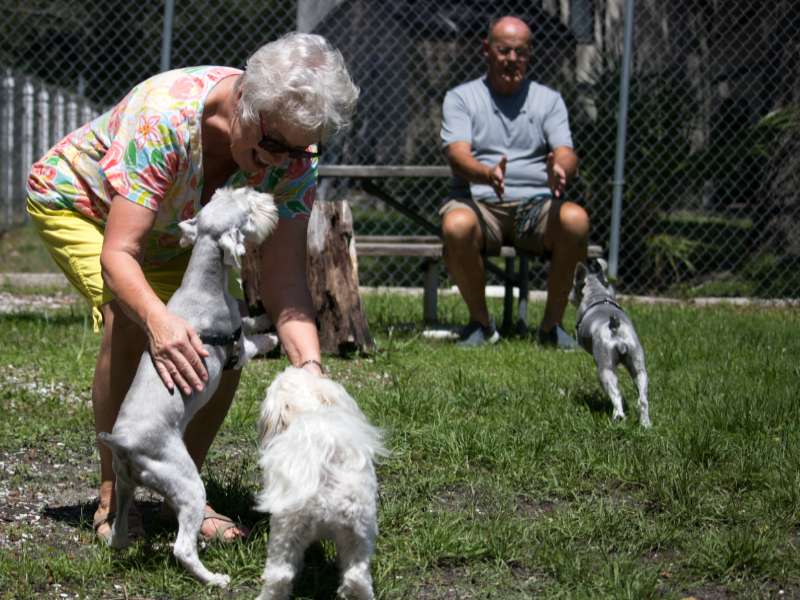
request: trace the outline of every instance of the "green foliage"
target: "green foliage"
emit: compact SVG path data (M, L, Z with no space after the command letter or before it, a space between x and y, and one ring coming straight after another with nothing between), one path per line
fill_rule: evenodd
M127 0L107 0L101 4L70 0L9 0L0 6L0 63L39 78L47 83L74 90L79 79L85 83L85 97L101 106L111 105L121 100L133 86L160 71L164 3L160 0L144 0L134 3ZM276 0L265 0L256 6L248 0L187 0L175 3L171 64L173 68L209 64L216 64L242 68L250 54L263 44L294 28L295 4ZM134 56L125 54L125 48L139 48Z

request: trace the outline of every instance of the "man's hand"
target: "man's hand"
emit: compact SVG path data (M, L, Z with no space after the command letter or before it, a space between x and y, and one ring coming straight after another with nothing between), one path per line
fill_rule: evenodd
M548 186L551 190L555 198L560 198L566 187L566 180L567 180L565 171L560 165L556 163L554 153L550 152L547 157L546 168L547 172Z
M507 160L507 158L504 154L499 163L491 169L489 177L489 184L493 189L501 203L504 199L504 177Z

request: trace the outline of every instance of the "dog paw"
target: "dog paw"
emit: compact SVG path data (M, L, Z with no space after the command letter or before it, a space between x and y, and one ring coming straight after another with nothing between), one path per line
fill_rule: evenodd
M206 582L206 585L211 586L222 588L227 587L230 582L230 576L226 575L218 574L213 574L211 578Z
M271 328L273 324L268 314L264 314L253 317L247 317L242 320L243 331L246 336L249 336L255 333L266 331Z
M246 339L252 342L257 349L254 355L264 353L272 350L278 345L279 341L278 337L274 334L255 334Z
M127 536L116 536L112 535L108 541L108 547L114 550L119 551L127 549L130 545L130 541Z

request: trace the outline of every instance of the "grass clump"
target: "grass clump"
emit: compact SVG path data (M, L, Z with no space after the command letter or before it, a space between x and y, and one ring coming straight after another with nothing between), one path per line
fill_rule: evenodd
M348 388L372 422L386 431L391 455L379 467L379 537L372 568L378 598L663 598L798 597L800 576L798 509L800 501L800 402L800 313L794 309L627 305L646 354L653 428L645 431L638 423L635 387L626 373L619 377L628 420L611 421L612 407L600 388L592 358L584 353L564 353L506 335L496 347L468 350L423 338L411 329L392 326L421 320L420 299L381 294L363 297L378 354L325 360L327 373ZM84 334L84 316L79 312L40 318L23 314L0 316L0 378L0 459L5 521L0 534L0 598L43 598L65 593L83 598L212 598L220 593L198 586L170 556L175 531L157 521L159 498L143 495L140 502L152 544L117 555L93 542L89 525L98 478L88 389L100 336ZM236 399L202 473L215 509L245 522L254 530L248 543L204 549L202 561L232 576L231 597L255 597L266 552L268 517L252 512L252 495L258 488L255 420L268 384L288 363L285 358L259 360L246 367ZM334 546L322 541L306 551L306 566L294 588L296 598L334 598L337 573ZM442 296L439 318L464 323L467 312L458 298ZM531 323L540 318L542 305L531 306ZM564 323L572 323L576 314L569 308ZM502 308L499 300L489 307L498 315Z

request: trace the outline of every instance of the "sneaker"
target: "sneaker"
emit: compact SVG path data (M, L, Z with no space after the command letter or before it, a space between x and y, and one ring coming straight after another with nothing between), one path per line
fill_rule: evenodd
M576 340L571 337L561 326L554 326L549 332L544 333L540 325L537 330L537 338L540 343L544 345L550 345L560 349L569 350L579 350L580 347Z
M494 317L491 316L489 325L485 327L478 321L471 321L464 329L461 335L461 340L456 344L461 347L481 346L485 344L494 344L499 341L500 337L496 329Z

